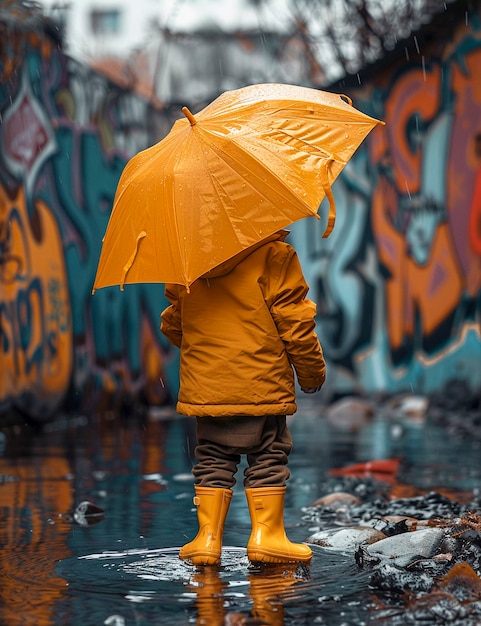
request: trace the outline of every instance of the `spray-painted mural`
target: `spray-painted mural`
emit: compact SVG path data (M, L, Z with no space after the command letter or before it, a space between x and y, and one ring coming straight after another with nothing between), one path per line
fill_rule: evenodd
M330 239L321 239L323 224L306 219L293 226L291 240L299 253L318 311L318 330L329 367L328 386L333 393L410 391L424 394L441 388L452 379L463 379L476 389L481 383L481 78L476 70L481 62L481 29L479 16L474 15L441 49L424 51L347 91L357 107L387 123L373 131L334 185L339 217ZM177 352L166 344L159 331L159 315L165 304L162 285L139 285L98 290L92 298L91 290L101 245L119 176L129 157L166 134L178 112L158 109L133 93L111 85L106 79L64 56L46 35L19 32L0 47L0 412L15 406L38 420L65 406L90 407L103 403L141 401L157 406L172 402L178 388Z
M367 143L368 153L359 152L335 188L340 215L331 239L322 243L311 227L296 232L296 246L308 241L304 257L319 313L318 329L334 379L333 385L351 391L412 391L426 394L438 390L450 380L463 379L476 389L481 385L481 242L481 77L476 70L481 62L481 33L477 15L438 56L424 56L421 51L410 61L390 69L349 94L364 111L384 120L387 125L374 130Z
M106 398L119 402L142 399L156 405L168 402L176 383L175 356L159 334L159 313L165 304L162 286L137 286L120 293L118 289L101 290L92 298L91 291L102 239L107 224L118 179L128 158L162 135L171 123L167 112L157 115L144 99L114 87L106 79L63 55L44 34L15 32L1 50L0 115L0 411L15 407L38 420L50 415L68 402L84 407Z

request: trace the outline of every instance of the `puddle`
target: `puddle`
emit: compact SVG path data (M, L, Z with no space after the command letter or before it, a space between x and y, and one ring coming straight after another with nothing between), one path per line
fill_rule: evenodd
M311 566L292 569L287 566L254 567L248 562L245 550L250 531L250 521L242 485L237 484L226 524L221 566L214 568L195 568L178 560L178 547L196 535L196 519L192 504L193 420L180 417L162 420L76 417L70 420L62 417L41 431L20 423L1 428L4 444L0 464L0 600L0 623L7 625L66 626L130 625L237 624L360 626L369 622L368 572L358 568L351 554L335 553L316 545ZM292 475L286 495L285 523L290 540L301 541L311 534L309 517L303 509L325 493L328 470L367 460L398 457L403 460L396 488L434 490L441 487L455 495L480 491L479 441L448 438L440 427L425 423L397 423L376 417L353 431L337 430L325 421L312 404L302 407L290 424L295 443L290 465ZM83 520L73 513L81 502L90 502L98 508L85 510ZM241 483L243 469L241 465L237 476Z

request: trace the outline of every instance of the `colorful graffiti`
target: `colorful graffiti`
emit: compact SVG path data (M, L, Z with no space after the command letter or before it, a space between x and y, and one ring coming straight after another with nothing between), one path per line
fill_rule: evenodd
M476 388L481 382L481 80L476 70L481 60L481 19L454 31L452 39L430 56L428 52L387 70L349 93L358 107L387 122L371 134L334 185L339 217L330 239L321 239L323 223L306 220L293 225L291 239L298 250L318 310L318 331L329 366L328 386L335 393L409 390L422 393L438 389L454 378L463 378ZM159 333L159 314L166 304L162 285L131 285L123 292L111 287L91 294L100 248L120 173L129 157L166 134L175 116L168 108L162 110L62 54L45 34L17 32L0 51L0 394L0 412L15 406L39 420L64 406L117 406L140 401L156 406L171 405L178 387L178 356Z
M356 90L353 101L364 103L366 111L384 120L387 125L374 131L366 144L369 156L358 154L334 188L340 209L337 230L326 244L305 231L297 237L298 245L307 238L305 261L309 266L309 277L318 305L318 328L335 384L356 391L389 391L406 390L428 392L441 388L449 379L462 378L477 388L481 383L481 257L480 253L481 211L481 81L475 69L481 61L481 34L471 29L443 58L420 58L376 77L376 81Z
M109 84L106 79L47 45L43 37L17 33L17 48L4 49L2 80L0 84L0 336L0 411L14 407L37 419L47 418L63 406L112 406L141 400L148 404L167 404L177 389L176 353L166 345L159 332L159 315L165 304L162 285L139 285L122 292L111 288L91 294L100 248L120 173L129 157L152 141L152 128L159 130L169 125L168 112L158 121L146 100Z
M0 380L1 398L4 403L8 397L15 397L19 407L38 416L48 415L53 406L58 406L69 384L72 365L71 336L71 325L67 277L62 246L57 226L47 206L40 201L36 203L31 219L27 214L25 197L22 187L11 201L0 186L1 260L0 269L0 284L2 288L2 298L0 302L0 323L1 355Z

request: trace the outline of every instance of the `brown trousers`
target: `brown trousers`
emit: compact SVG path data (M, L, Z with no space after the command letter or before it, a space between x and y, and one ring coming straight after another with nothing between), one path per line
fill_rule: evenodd
M248 467L244 470L244 487L251 488L277 486L285 486L290 474L287 464L292 447L292 438L286 423L286 416L270 416L257 417L249 416L221 417L197 417L197 445L195 451L197 462L193 469L194 483L198 486L218 488L230 488L236 483L235 476L242 455L246 455Z

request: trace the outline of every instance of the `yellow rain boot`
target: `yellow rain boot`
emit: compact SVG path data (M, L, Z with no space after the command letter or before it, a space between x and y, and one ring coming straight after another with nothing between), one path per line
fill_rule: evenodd
M245 488L252 525L252 529L247 548L247 555L250 561L270 563L301 562L309 561L312 556L312 551L307 545L290 542L285 533L284 524L284 499L286 487L265 487L261 488Z
M188 560L195 565L211 565L219 563L222 549L222 539L225 519L227 514L232 496L232 490L228 489L195 486L194 504L196 505L199 525L199 530L195 539L181 548L178 557L183 560Z

